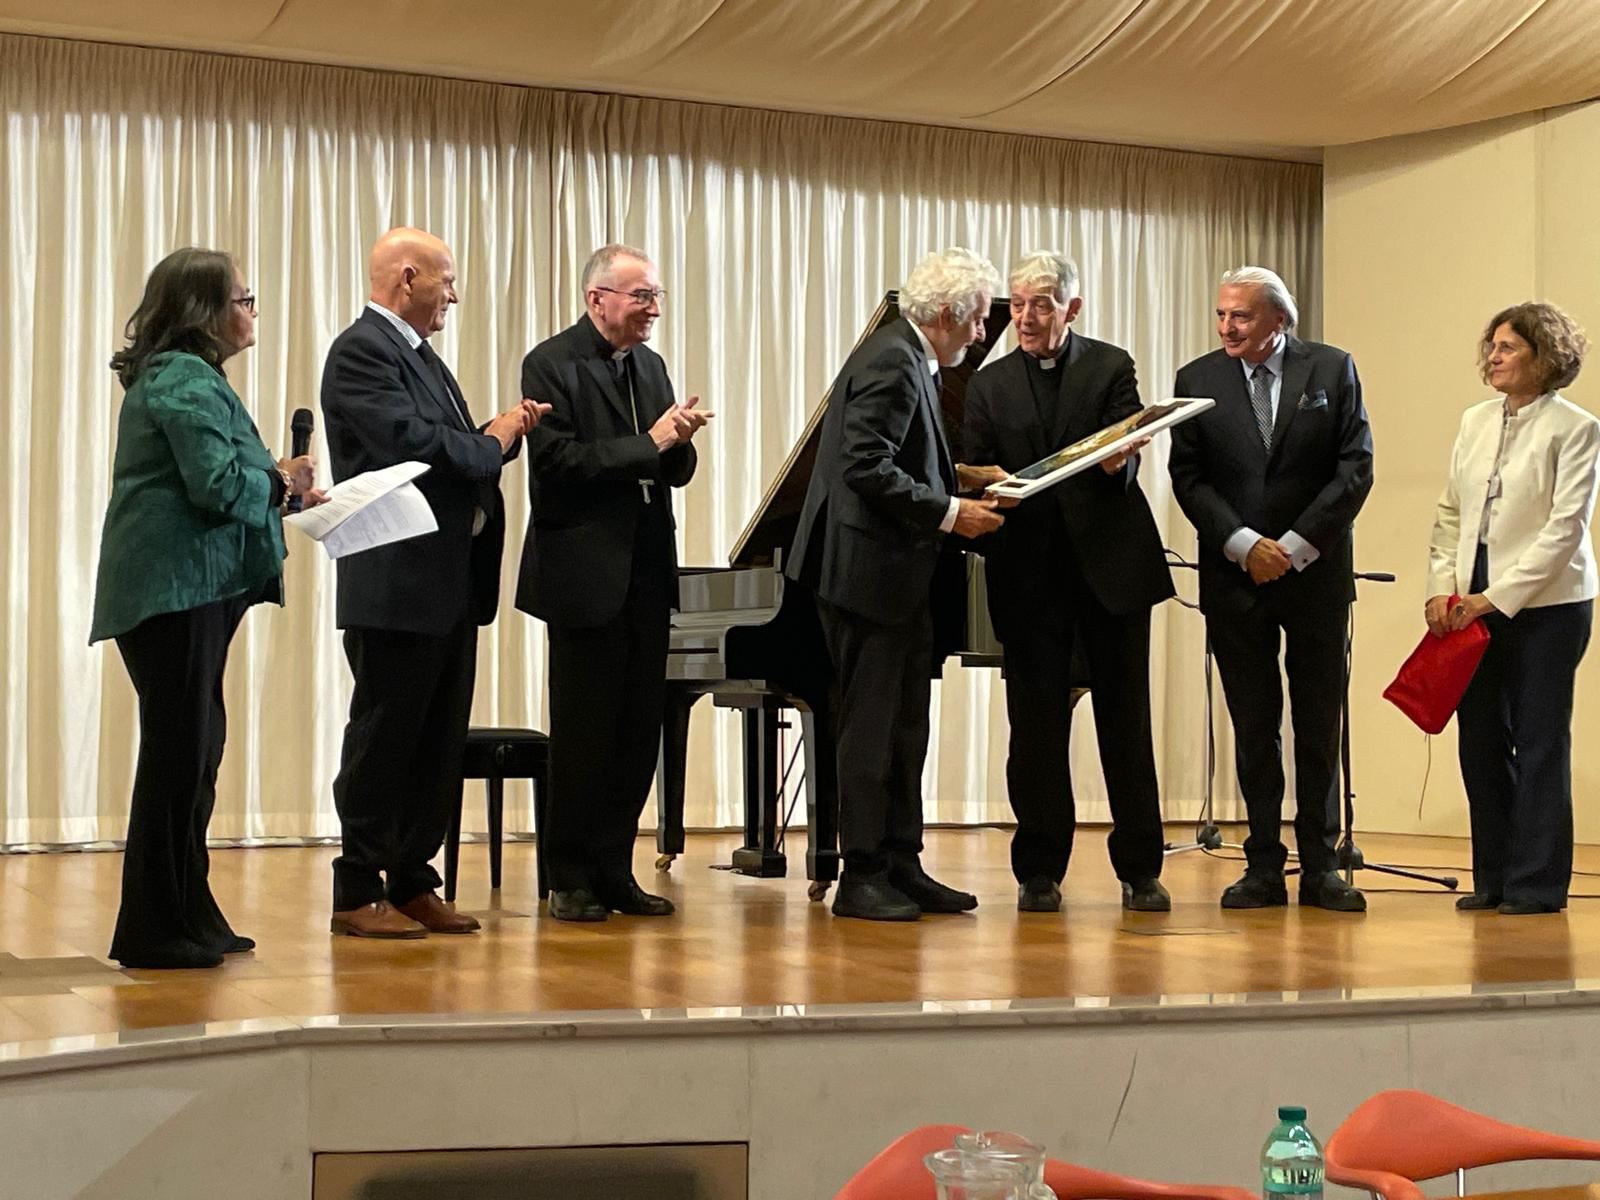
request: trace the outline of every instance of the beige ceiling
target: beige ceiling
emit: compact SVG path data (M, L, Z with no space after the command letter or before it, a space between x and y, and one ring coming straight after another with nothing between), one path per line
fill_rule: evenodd
M1496 117L1600 96L1600 0L1072 0L1057 4L985 0L660 0L651 3L563 0L0 0L0 30L388 68L467 78L1290 158L1316 159L1321 147Z

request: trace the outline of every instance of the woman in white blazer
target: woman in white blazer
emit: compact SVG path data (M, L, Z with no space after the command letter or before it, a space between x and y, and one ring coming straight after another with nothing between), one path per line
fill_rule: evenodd
M1557 393L1577 377L1588 345L1581 328L1553 304L1523 303L1496 314L1488 323L1479 352L1481 377L1501 395L1472 406L1463 416L1432 534L1425 620L1437 636L1483 619L1491 634L1488 649L1458 709L1459 758L1471 816L1474 893L1457 901L1458 910L1494 909L1509 915L1557 912L1566 906L1572 864L1571 723L1575 673L1590 638L1593 600L1600 588L1590 537L1600 461L1600 420Z

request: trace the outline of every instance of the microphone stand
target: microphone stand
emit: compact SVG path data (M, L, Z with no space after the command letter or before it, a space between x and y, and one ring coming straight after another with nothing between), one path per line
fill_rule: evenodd
M1216 851L1224 848L1243 851L1243 844L1225 842L1214 818L1214 791L1215 755L1213 680L1214 657L1208 635L1205 639L1204 662L1204 738L1204 779L1202 805L1197 815L1193 843L1164 843L1163 853L1167 857L1194 851ZM1198 571L1198 565L1185 559L1174 550L1165 549L1169 566ZM1174 599L1182 606L1196 612L1201 611L1198 603L1175 595Z
M1351 765L1350 690L1353 656L1355 606L1352 602L1349 610L1346 630L1344 672L1341 705L1341 743L1340 748L1343 792L1342 821L1342 836L1336 851L1336 860L1348 883L1354 886L1354 873L1358 870L1367 870L1432 884L1450 891L1456 891L1460 882L1455 876L1433 875L1367 861L1354 840L1353 833L1355 791L1353 786ZM1397 576L1387 572L1354 572L1353 577L1357 582L1394 583Z
M1456 877L1445 875L1433 875L1368 861L1353 839L1355 790L1353 786L1350 720L1350 686L1353 660L1354 607L1352 603L1347 620L1343 677L1341 692L1341 778L1342 790L1341 834L1335 859L1352 887L1356 870L1369 870L1432 884L1454 892L1460 884ZM1243 851L1241 844L1225 842L1214 818L1215 741L1213 707L1213 651L1208 637L1205 646L1205 771L1203 799L1192 843L1165 843L1164 854L1168 857L1197 850L1214 851L1226 848ZM1386 572L1355 572L1354 580L1375 583L1394 583L1397 576ZM1166 550L1168 566L1197 571L1198 566L1170 549ZM1174 596L1181 606L1199 612L1198 603ZM1289 857L1298 861L1298 851L1288 850Z

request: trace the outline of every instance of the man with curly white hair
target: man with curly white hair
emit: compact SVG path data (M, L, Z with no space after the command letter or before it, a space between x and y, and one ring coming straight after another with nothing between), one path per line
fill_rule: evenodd
M879 920L915 920L924 912L958 913L976 907L976 898L932 880L921 868L922 826L921 776L928 742L933 630L930 588L946 534L976 537L997 530L1004 520L994 500L958 498L990 476L954 464L938 401L940 370L961 364L970 345L981 340L999 277L991 263L970 250L955 248L928 256L915 266L899 295L900 316L866 339L849 358L834 386L820 435L817 457L785 574L812 589L838 685L837 744L843 874L833 904L834 915Z

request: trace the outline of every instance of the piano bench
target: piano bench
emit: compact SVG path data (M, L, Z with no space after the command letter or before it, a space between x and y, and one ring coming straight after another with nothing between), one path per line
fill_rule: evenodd
M488 832L492 889L499 890L502 880L503 788L505 779L528 779L532 782L537 888L540 899L547 895L542 841L538 832L543 828L550 783L550 752L548 735L536 730L520 728L472 727L468 731L462 765L462 780L481 779L486 781ZM444 897L448 903L455 900L462 820L461 805L452 815L445 844Z

